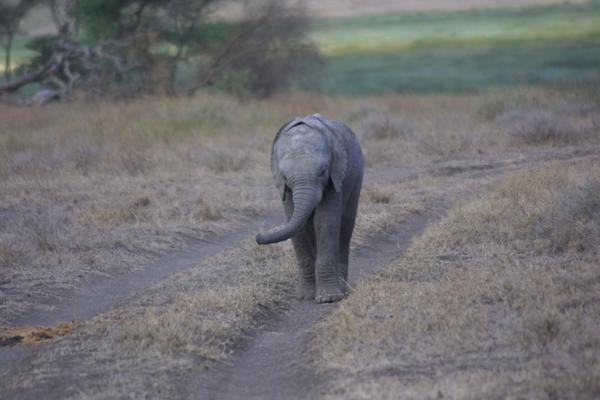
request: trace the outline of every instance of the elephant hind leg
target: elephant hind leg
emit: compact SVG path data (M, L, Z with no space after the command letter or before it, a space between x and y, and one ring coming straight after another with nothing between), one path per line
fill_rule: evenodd
M311 229L305 228L295 236L292 240L295 251L300 273L299 280L299 286L297 294L297 297L301 299L312 300L315 298L316 286L315 272L316 248L314 234Z
M352 238L358 207L360 190L356 190L351 196L347 204L342 218L342 222L340 232L340 273L345 287L343 291L348 291L348 285L347 285L349 277L348 270L349 272L349 259L351 238Z

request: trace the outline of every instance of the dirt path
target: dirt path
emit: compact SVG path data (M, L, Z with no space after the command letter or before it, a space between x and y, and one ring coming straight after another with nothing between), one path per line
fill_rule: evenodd
M294 302L285 313L276 316L270 326L244 345L240 349L229 363L213 369L203 376L190 379L191 383L184 398L219 399L297 399L314 398L316 394L310 390L318 387L319 377L303 366L303 354L307 342L316 323L334 308L335 304L320 305L313 302ZM392 260L399 257L409 246L413 238L419 235L429 223L439 217L439 212L426 215L415 214L404 223L399 224L384 235L380 235L372 240L371 245L354 253L351 259L350 279L351 284L385 266Z
M257 231L261 224L274 225L278 217L276 212L267 215L259 217L242 225L237 229L225 235L218 236L212 240L189 240L184 249L169 253L160 257L149 265L142 269L122 275L100 279L89 285L68 295L51 311L43 311L33 312L16 319L12 325L17 326L39 325L50 326L67 321L81 321L90 319L99 314L126 304L130 299L135 297L136 293L161 281L176 273L184 270L221 251L237 246L241 240ZM6 368L13 367L19 363L27 356L32 353L32 349L18 346L14 347L0 346L0 371Z

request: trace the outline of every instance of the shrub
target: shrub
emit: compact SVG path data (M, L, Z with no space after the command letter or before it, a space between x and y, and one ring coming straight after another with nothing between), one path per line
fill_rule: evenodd
M129 151L125 152L120 155L119 160L121 165L128 174L132 176L143 175L149 172L152 167L152 163L146 151L131 149Z
M414 135L415 129L414 124L407 119L393 118L388 114L379 114L371 113L361 122L363 134L363 139L370 140L381 140L402 138L406 138Z
M40 209L36 209L32 208L19 210L23 215L17 223L21 235L31 241L37 250L48 252L55 252L67 246L69 233L72 225L68 216L60 208Z
M553 251L561 252L568 250L582 251L591 250L600 246L600 179L587 178L582 184L568 187L557 195L555 200L549 203L537 226L537 233L541 236L549 238Z
M576 127L567 119L559 116L552 112L537 108L517 108L500 114L495 120L496 124L503 128L513 140L517 144L537 145L551 143L570 143L576 141L580 133Z
M234 171L238 171L247 166L249 159L248 155L242 151L228 147L210 147L203 156L204 163L210 170L219 173Z
M365 200L371 203L380 204L386 204L390 203L394 196L394 192L391 188L387 187L370 187L365 189L363 195Z

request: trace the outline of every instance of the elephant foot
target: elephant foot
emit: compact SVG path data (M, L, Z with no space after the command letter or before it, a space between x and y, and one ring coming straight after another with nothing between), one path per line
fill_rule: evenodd
M336 302L344 298L344 292L337 287L335 288L322 290L318 290L315 299L315 303L329 303Z
M311 284L303 284L298 287L297 292L296 294L298 299L303 300L314 300L315 298L316 289L315 284L309 285Z

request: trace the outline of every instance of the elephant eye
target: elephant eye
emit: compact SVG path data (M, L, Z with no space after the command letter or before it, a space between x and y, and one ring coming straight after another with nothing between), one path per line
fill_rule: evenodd
M324 166L319 172L319 176L321 177L325 175L327 171L327 170Z

